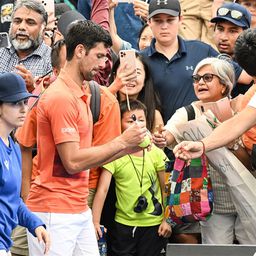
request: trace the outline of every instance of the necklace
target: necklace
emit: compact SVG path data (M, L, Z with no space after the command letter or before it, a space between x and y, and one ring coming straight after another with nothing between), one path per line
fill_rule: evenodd
M140 185L141 191L142 194L143 178L144 169L145 157L145 151L143 148L143 160L141 174L140 173L140 172L136 166L135 165L133 161L131 156L128 153L128 157L129 157L132 164L138 180Z

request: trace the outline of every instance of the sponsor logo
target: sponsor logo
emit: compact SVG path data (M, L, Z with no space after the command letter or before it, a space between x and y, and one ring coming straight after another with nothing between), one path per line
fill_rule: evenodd
M66 128L61 128L61 132L64 133L75 133L76 131L76 129L72 127L64 127Z

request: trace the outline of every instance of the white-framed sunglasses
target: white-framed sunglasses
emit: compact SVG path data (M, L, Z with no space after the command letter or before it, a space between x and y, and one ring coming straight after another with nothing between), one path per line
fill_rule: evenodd
M231 16L234 19L239 20L243 17L243 13L237 10L232 10L225 7L220 7L217 12L217 15L220 16L226 16L229 12Z

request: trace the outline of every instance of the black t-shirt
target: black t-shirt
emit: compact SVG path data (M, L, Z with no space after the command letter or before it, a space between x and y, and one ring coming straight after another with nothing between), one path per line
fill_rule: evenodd
M0 32L6 32L8 33L11 21L11 16L13 11L14 1L16 0L1 0L0 3Z

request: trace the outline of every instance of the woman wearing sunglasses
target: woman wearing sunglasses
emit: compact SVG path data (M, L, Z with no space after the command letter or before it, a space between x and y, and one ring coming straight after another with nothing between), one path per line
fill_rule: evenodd
M214 193L214 207L212 216L208 221L200 223L201 227L202 243L207 244L232 244L235 238L236 239L243 244L247 242L247 234L243 231L241 222L232 201L230 194L224 181L220 174L210 166L209 169L211 179ZM216 58L206 58L199 62L194 71L193 76L193 81L194 91L198 99L198 101L192 103L195 115L195 119L200 117L202 114L200 107L202 103L215 102L225 97L229 97L234 83L234 72L232 66L227 61ZM160 147L164 147L166 146L172 149L178 141L183 140L182 136L176 126L188 121L188 114L185 108L183 107L176 111L176 112L167 123L162 134L154 134L154 142ZM234 144L237 146L232 148L238 150L243 150L240 145Z
M49 246L49 237L41 220L30 212L20 197L21 175L21 154L18 144L13 139L11 135L14 129L15 129L23 124L28 108L27 103L29 97L34 97L33 95L27 92L25 83L21 76L14 73L6 73L0 75L0 192L0 256L7 256L11 255L9 250L12 244L11 237L11 232L18 224L25 227L36 237L37 237L39 242L45 242L44 253L47 253Z

